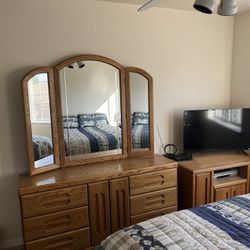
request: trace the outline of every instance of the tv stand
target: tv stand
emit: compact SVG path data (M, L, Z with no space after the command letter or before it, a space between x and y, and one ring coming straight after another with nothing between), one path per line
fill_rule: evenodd
M202 153L193 155L193 160L187 161L179 162L178 174L179 204L179 209L189 208L220 200L229 198L238 195L244 194L249 192L250 166L250 157L238 152L215 152L211 153ZM221 173L219 178L215 179L215 174L219 172ZM232 174L233 170L237 170L237 174ZM230 173L231 175L225 174Z

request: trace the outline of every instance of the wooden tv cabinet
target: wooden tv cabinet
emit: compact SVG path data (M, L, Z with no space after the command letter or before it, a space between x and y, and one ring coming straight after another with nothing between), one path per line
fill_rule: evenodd
M179 162L178 175L178 199L179 209L189 208L220 200L229 198L238 195L244 194L249 192L250 166L250 156L247 156L242 153L230 152L218 152L214 153L193 154L193 160L187 161ZM238 171L238 176L232 176L222 177L216 180L214 178L214 174L218 171L225 170L237 167Z

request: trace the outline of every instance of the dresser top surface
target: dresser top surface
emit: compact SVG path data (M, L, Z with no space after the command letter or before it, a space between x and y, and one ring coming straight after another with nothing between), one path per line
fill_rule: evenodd
M189 170L195 173L203 172L206 171L210 171L218 169L228 168L246 165L250 165L250 156L244 155L243 153L231 152L215 152L211 153L198 153L193 155L193 160L179 162L179 166L180 166Z
M154 155L153 157L146 157L128 158L120 160L109 161L105 162L92 164L81 166L68 167L59 169L49 172L30 177L28 174L19 175L19 192L21 195L34 193L35 192L46 191L51 190L57 188L61 188L78 185L110 179L151 172L156 171L173 168L177 168L178 164L177 163L162 156L158 155Z

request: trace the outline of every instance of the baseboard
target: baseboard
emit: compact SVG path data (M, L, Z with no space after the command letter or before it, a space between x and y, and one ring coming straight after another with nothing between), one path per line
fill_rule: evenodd
M17 238L13 239L4 241L0 241L0 248L1 250L10 248L15 247L21 246L20 247L23 245L23 239L21 238Z

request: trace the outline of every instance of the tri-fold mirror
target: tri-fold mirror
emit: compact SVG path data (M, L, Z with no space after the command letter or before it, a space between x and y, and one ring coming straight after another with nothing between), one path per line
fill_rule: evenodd
M149 155L154 153L154 142L153 138L154 134L153 125L153 80L151 76L145 71L141 69L133 67L127 67L126 70L126 82L127 104L127 110L128 114L132 114L127 117L128 125L127 136L128 134L128 153L130 156L141 155L145 155L145 153Z
M153 129L153 96L152 77L142 69L129 67L125 68L116 61L102 56L92 55L82 55L64 60L53 67L45 67L32 70L22 79L24 108L28 151L28 157L30 169L30 175L34 175L61 167L87 164L96 162L126 158L127 156L152 155L154 150Z

